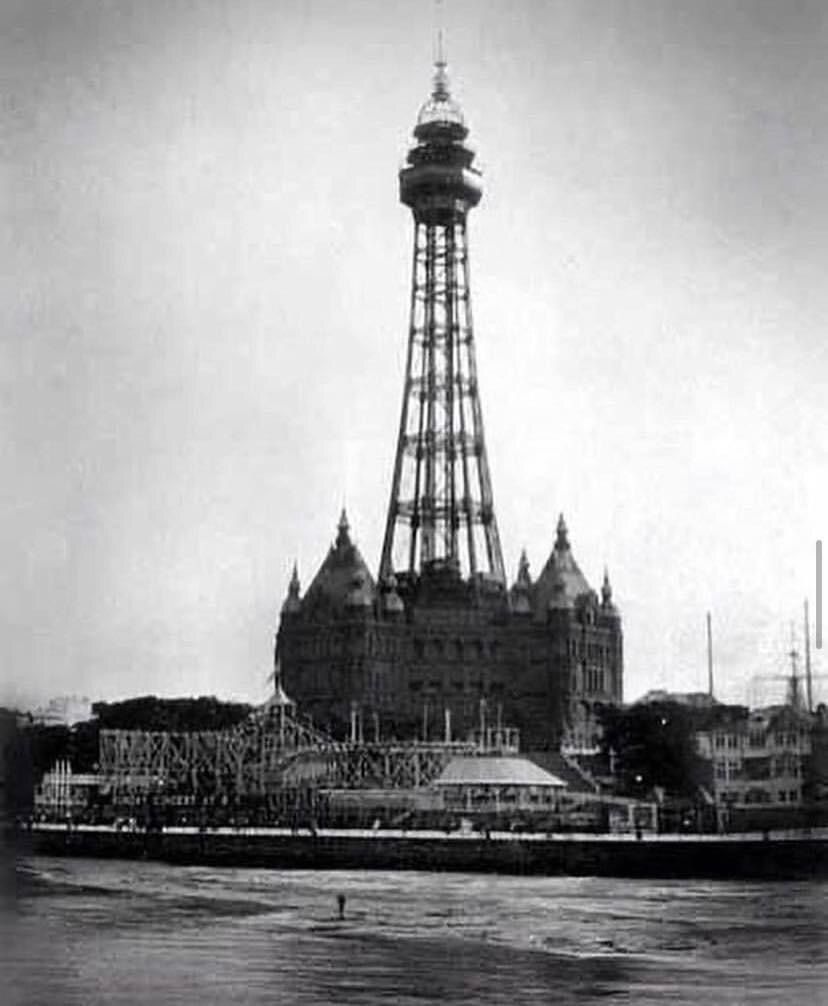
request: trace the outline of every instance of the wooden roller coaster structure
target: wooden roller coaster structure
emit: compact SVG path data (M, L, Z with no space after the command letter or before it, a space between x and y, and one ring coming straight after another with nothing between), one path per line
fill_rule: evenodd
M101 730L99 745L99 772L113 802L143 801L152 792L160 797L221 801L270 796L302 788L367 789L411 789L429 785L440 774L454 755L517 753L518 732L510 728L485 728L466 741L426 742L336 741L298 715L294 703L278 694L236 727L222 731L177 732L132 730Z

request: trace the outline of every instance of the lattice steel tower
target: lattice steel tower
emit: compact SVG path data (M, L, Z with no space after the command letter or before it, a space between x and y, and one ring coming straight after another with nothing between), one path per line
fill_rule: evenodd
M462 111L450 94L445 61L438 56L431 95L420 111L414 133L414 142L399 176L401 200L415 216L411 304L405 384L393 477L379 576L386 581L393 573L416 574L441 563L467 576L484 573L505 584L504 566L494 510L476 372L469 277L467 214L482 198L481 173L473 166L474 152L466 143L468 132Z

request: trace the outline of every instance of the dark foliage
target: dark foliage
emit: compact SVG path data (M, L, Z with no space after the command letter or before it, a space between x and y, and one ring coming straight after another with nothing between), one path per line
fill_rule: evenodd
M0 818L6 813L10 815L26 812L30 808L33 789L31 754L28 735L17 726L17 714L11 710L0 708Z
M70 728L64 725L49 725L35 724L25 729L29 740L32 769L35 780L39 782L42 775L52 767L56 761L70 758L70 744L71 732Z
M603 726L605 752L614 754L616 776L621 792L633 796L641 796L659 786L672 795L692 796L707 781L705 763L696 752L694 733L697 727L694 711L675 703L666 702L647 705L637 705L626 708L604 707L600 714Z
M78 723L72 727L32 723L21 728L14 726L18 714L0 709L0 736L4 763L7 767L9 802L23 807L31 804L33 790L57 761L67 760L75 773L96 772L98 767L100 729L170 730L177 731L225 730L233 727L249 715L253 708L247 704L222 702L214 697L170 699L148 696L112 703L99 702L93 706L94 719Z
M214 697L166 699L155 696L144 696L113 703L99 702L93 705L93 711L101 729L125 729L190 732L228 729L238 724L250 714L253 707L247 704L223 702Z

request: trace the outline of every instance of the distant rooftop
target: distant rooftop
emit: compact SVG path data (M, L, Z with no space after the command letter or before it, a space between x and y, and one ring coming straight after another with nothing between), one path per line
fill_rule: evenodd
M75 724L92 718L91 700L84 696L69 695L51 698L45 705L41 705L30 711L33 720L44 725L60 725L71 726Z
M460 756L451 760L442 773L435 781L436 786L463 785L527 786L565 788L567 784L559 778L546 771L527 759L519 757L488 757Z
M649 691L633 704L638 705L644 705L669 702L698 709L703 708L711 708L721 703L706 692L672 692L660 689L654 689Z

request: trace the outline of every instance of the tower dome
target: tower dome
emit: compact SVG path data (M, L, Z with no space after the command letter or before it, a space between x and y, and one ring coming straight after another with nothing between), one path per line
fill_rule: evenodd
M415 130L415 136L419 137L423 127L438 124L460 127L466 135L465 120L462 110L456 100L451 97L447 72L447 64L442 58L438 58L435 67L432 92L429 98L422 106L419 113Z

